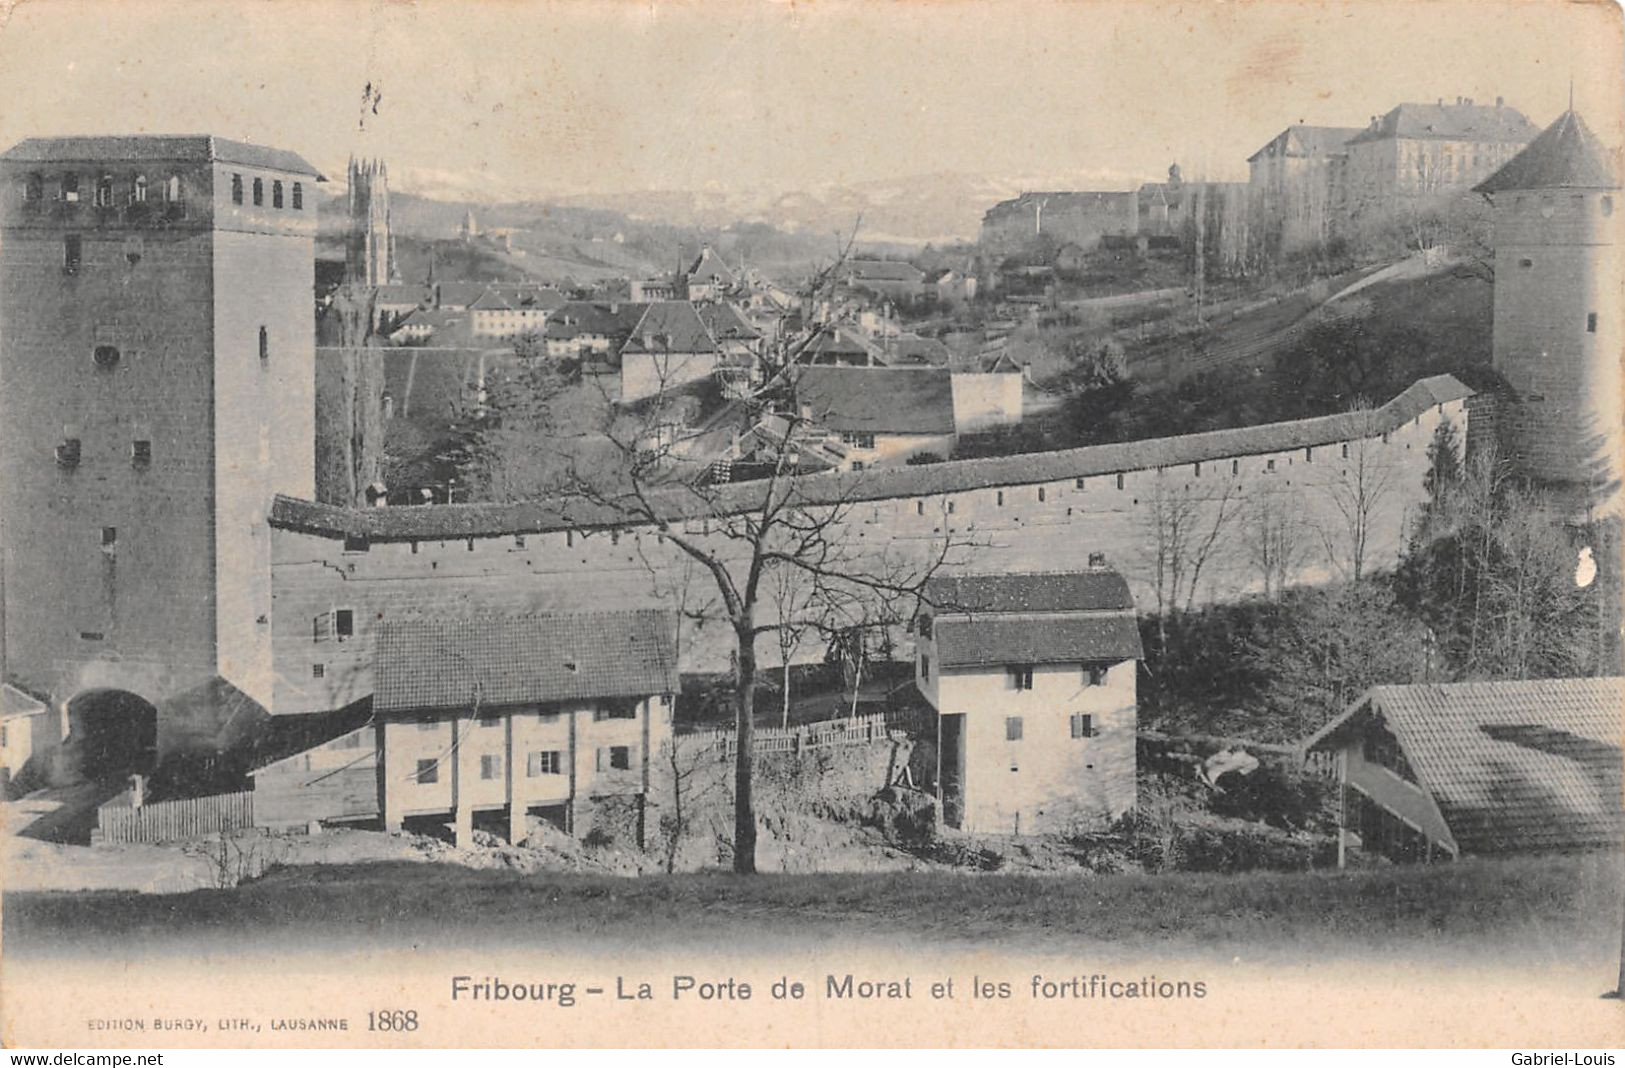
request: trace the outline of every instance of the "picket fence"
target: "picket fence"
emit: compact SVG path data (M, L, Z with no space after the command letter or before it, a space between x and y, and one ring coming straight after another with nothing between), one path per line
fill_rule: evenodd
M131 793L127 791L98 808L96 841L110 843L155 843L183 840L254 826L252 790L133 806Z
M753 733L753 752L758 754L781 753L793 754L826 747L863 744L890 740L893 730L912 734L935 733L935 715L927 710L914 709L900 712L884 712L810 723L787 728L757 728ZM679 735L679 744L696 748L716 748L722 758L734 755L738 749L735 730L729 729L713 729Z

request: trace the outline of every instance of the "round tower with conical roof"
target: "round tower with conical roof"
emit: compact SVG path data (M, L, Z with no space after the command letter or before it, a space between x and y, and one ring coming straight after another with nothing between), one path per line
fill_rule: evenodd
M1540 484L1584 493L1589 506L1613 511L1619 500L1621 425L1621 360L1625 345L1621 324L1620 199L1617 163L1572 109L1475 189L1493 203L1495 256L1493 362L1513 396L1499 422L1503 446L1521 474Z

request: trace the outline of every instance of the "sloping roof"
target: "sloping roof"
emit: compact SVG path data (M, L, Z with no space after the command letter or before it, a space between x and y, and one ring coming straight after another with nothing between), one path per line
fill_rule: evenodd
M1551 188L1616 189L1619 185L1607 151L1578 114L1571 110L1566 112L1521 151L1476 187L1474 191L1483 193Z
M890 363L926 365L944 368L950 362L951 353L943 342L935 338L927 338L912 334L904 334L884 340L881 344L883 359Z
M28 138L0 154L0 158L24 162L101 162L105 161L152 162L223 162L325 179L314 167L295 152L207 135L133 135L129 136L84 136Z
M487 288L480 296L469 305L469 310L513 310L515 306L507 297L491 288Z
M487 288L486 283L472 282L443 282L436 285L436 299L441 306L469 306L484 294Z
M563 306L566 302L564 296L553 287L530 283L492 283L486 291L496 298L504 302L511 308L540 308L546 310L553 310Z
M1273 138L1247 159L1252 162L1261 156L1268 154L1281 157L1312 158L1328 156L1341 151L1345 144L1364 131L1359 127L1341 127L1292 124Z
M1401 103L1347 142L1353 144L1389 139L1470 141L1498 143L1529 142L1539 132L1522 113L1511 107L1490 105Z
M919 283L924 277L923 272L912 264L902 261L852 259L847 263L848 275L856 281L880 281L914 283Z
M947 619L932 624L937 654L943 668L1015 664L1039 664L1110 661L1143 658L1139 627L1132 612L1120 613L1035 614L1025 616L1011 614Z
M387 283L374 287L375 299L378 303L397 304L409 303L418 304L433 298L432 288L422 284L408 283Z
M619 339L627 336L648 307L645 303L612 303L573 301L564 303L547 318L546 333L547 338L564 339L588 335Z
M688 271L686 276L690 282L717 283L727 286L736 285L736 277L733 271L722 261L720 256L709 246L705 246Z
M745 319L733 304L726 302L711 302L697 307L697 311L710 335L717 340L753 340L761 337L761 333Z
M879 346L865 337L858 331L844 324L823 327L818 334L802 351L802 358L807 362L818 362L818 357L858 356L867 359L879 359L882 355Z
M811 366L801 369L796 386L798 403L811 406L814 419L835 432L871 432L901 434L952 434L955 430L951 375L937 368L862 368L831 366Z
M903 498L1004 486L1028 485L1205 460L1293 450L1392 431L1436 405L1467 398L1474 392L1451 375L1424 378L1369 415L1344 414L1181 436L1037 453L807 476L793 480L792 503L802 506ZM277 527L333 537L353 536L390 540L425 540L628 525L623 514L577 501L534 501L500 504L375 508L346 508L278 495L269 520ZM654 496L652 504L673 520L710 511L743 512L760 506L761 487L745 483L717 487L715 498L700 499L689 493ZM931 371L905 370L917 376Z
M47 705L31 695L9 684L2 684L0 688L0 719L7 719L37 715L47 711Z
M1334 736L1353 716L1368 708L1379 714L1400 743L1421 786L1431 794L1459 847L1466 853L1498 853L1591 847L1619 842L1622 836L1621 748L1625 679L1615 677L1457 683L1374 687L1356 705L1309 740L1306 749Z
M1134 604L1126 580L1115 570L1102 569L1086 571L944 576L935 576L925 585L925 599L942 613L1024 613L1133 610Z
M702 353L715 351L716 344L692 303L685 301L660 301L649 304L631 332L623 351L631 353L652 352Z
M678 682L675 615L668 610L644 609L612 612L413 619L383 622L378 629L374 658L374 710L381 712L471 707L477 685L481 705L501 706L613 697L636 697L675 692Z

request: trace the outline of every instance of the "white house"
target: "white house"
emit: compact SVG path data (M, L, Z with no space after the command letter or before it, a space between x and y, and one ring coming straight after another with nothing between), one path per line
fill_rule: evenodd
M1137 663L1143 655L1133 601L1125 580L1096 554L1089 570L1079 572L971 575L935 578L928 584L918 626L916 686L939 714L938 783L944 823L968 831L1011 834L1063 832L1106 824L1135 806L1136 795Z

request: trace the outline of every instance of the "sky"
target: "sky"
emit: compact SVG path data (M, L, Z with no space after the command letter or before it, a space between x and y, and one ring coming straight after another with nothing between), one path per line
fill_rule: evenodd
M489 199L651 189L784 192L947 172L1004 177L1122 176L1124 183L1161 177L1176 158L1188 176L1246 178L1246 158L1289 122L1358 126L1403 100L1504 99L1543 127L1566 107L1572 76L1576 106L1606 143L1624 142L1621 13L1616 4L1431 0L1344 3L991 0L710 0L698 2L408 0L20 0L0 28L0 144L35 135L90 133L210 133L290 148L333 175L353 152L387 159L394 187L441 195L480 190ZM376 114L361 105L367 84L381 91Z

